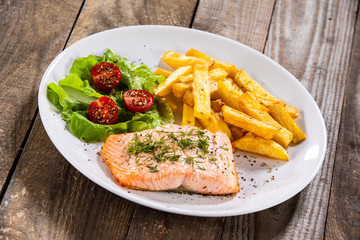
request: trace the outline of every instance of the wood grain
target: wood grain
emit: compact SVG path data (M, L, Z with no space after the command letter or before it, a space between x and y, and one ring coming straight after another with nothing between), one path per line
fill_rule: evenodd
M14 161L20 150L21 153L21 147L36 111L37 105L37 92L41 77L51 60L62 50L82 2L81 0L73 1L59 1L45 0L40 2L38 1L2 1L0 5L0 17L1 21L0 28L0 76L0 101L1 105L0 112L0 185L0 189L2 189Z
M259 1L260 0L252 1L230 0L223 1L211 0L207 0L205 1L200 1L197 13L196 12L195 20L192 27L198 29L214 33L236 40L262 52L264 48L275 1L273 0Z
M66 161L57 151L47 136L38 117L37 117L18 164L0 207L0 238L19 239L124 239L127 235L135 204L112 194L99 187L83 176ZM195 8L196 1L183 3L182 1L155 1L151 2L135 1L109 1L100 2L95 1L87 1L80 15L70 40L71 43L96 31L121 26L138 24L140 18L142 23L155 24L170 24L174 22L178 25L190 26L192 14ZM116 9L121 16L116 18L104 16L109 9ZM73 19L64 19L72 23ZM125 12L123 6L128 6ZM119 12L119 6L123 11ZM33 98L37 94L33 92ZM162 17L171 14L166 18Z
M325 239L360 239L360 156L359 150L360 150L360 75L360 19L358 15L357 20L352 49L349 72L347 76L347 82L345 92L344 104L335 160L334 174L332 184L330 201L326 226Z
M224 218L207 218L178 215L162 212L137 205L130 229L127 239L193 239L220 239L221 236Z
M133 25L164 25L183 26L187 27L190 25L192 17L196 4L196 0L175 0L169 1L165 0L155 1L139 1L141 0L133 1L117 1L109 0L99 1L89 0L91 1L86 1L80 17L70 38L70 44L71 44L78 40L94 33L118 27Z
M295 197L284 203L271 209L257 213L253 217L253 222L249 222L249 229L256 234L247 238L264 239L323 239L334 160L344 93L344 89L347 73L356 14L357 2L353 1L312 1L277 1L265 50L265 54L277 61L295 75L314 97L322 112L328 132L328 142L327 153L322 167L320 171L306 189L301 192ZM232 218L225 224L231 224L237 218Z
M53 145L44 130L39 117L37 117L29 139L10 184L0 209L0 236L12 239L74 239L99 237L110 238L115 235L121 238L125 237L134 206L135 205L109 193L105 190L97 186L72 167L60 154ZM122 210L114 212L114 209ZM103 216L100 220L99 215ZM100 237L97 233L101 233Z

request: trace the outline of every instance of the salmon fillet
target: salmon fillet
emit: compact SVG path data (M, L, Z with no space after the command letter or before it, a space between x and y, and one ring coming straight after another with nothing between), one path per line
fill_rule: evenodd
M104 159L111 172L120 185L124 187L142 190L158 191L183 189L183 190L205 194L227 194L239 192L240 187L232 151L232 147L229 138L221 131L214 133L194 127L171 124L154 129L145 130L141 132L112 135L107 138L101 152Z

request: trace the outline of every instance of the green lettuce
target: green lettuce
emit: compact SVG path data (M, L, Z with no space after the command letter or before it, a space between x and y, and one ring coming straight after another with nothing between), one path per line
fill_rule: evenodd
M142 89L152 93L155 86L164 81L164 77L153 74L146 65L136 65L114 53L109 48L103 56L91 56L76 59L71 68L68 76L59 81L58 85L54 83L50 83L47 88L47 96L51 103L58 108L64 121L67 123L67 127L72 134L83 141L90 142L104 141L108 135L139 131L156 127L173 122L174 118L172 111L168 104L163 101L159 98L155 96L155 103L149 110L144 113L131 113L125 106L122 100L122 92L131 89ZM121 83L109 92L104 92L100 91L92 84L90 71L93 66L98 63L104 61L113 63L117 65L122 73ZM88 111L89 103L104 95L110 96L116 102L119 114L117 122L112 125L103 125L94 123L89 120Z

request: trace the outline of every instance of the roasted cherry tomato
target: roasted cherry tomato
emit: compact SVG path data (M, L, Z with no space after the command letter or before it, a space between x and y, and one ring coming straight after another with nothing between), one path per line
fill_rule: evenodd
M118 117L118 111L116 103L110 98L106 96L102 96L97 100L91 103L88 110L89 116L91 121L98 124L109 125L114 124L116 121Z
M120 83L121 79L121 72L119 68L115 64L108 62L103 62L96 64L91 70L91 77L94 84L99 90L104 90L104 91L113 89L114 87Z
M154 98L152 94L144 90L134 89L133 90L129 90L123 93L123 100L125 104L126 107L132 112L142 112L140 113L147 111L154 103Z

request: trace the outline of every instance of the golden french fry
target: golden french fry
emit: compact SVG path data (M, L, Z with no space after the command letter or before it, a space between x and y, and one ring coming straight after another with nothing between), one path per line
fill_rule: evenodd
M217 99L215 100L211 100L211 108L216 112L221 112L222 110L222 106L226 105L225 104L221 99Z
M225 133L229 138L231 141L232 139L232 137L231 132L227 124L222 118L220 114L213 111L211 111L211 116L207 119L203 119L199 118L197 119L201 124L203 127L212 132L221 131Z
M227 72L229 77L234 77L238 71L238 70L235 65L223 62L215 59L197 50L192 48L187 51L186 55L189 56L197 57L197 58L209 60L215 60L215 63L210 67L213 69L217 68L221 68L225 70Z
M191 107L194 107L194 97L193 90L187 90L184 94L182 100L185 103Z
M224 80L219 80L218 82L218 86L219 96L225 103L227 105L237 110L241 110L240 105L240 101L241 93L239 92L233 91L232 85L227 78Z
M273 96L247 74L245 72L242 68L236 75L234 79L234 80L244 92L248 91L253 92L256 94L274 102L276 102L278 99Z
M226 78L228 74L224 69L220 68L216 68L209 70L209 75L210 79L213 79L219 81L217 80L222 80Z
M179 76L179 82L185 83L192 82L193 82L193 75L192 73L184 76Z
M244 130L240 128L229 124L229 127L234 140L236 140L244 136L246 132L245 130L244 132Z
M195 125L194 109L193 108L184 103L183 106L182 124L183 125L195 126Z
M209 118L211 114L210 93L210 84L208 72L208 67L207 67L203 65L195 65L194 68L193 72L194 78L193 86L194 104L194 113L195 117L201 119L205 119Z
M154 87L154 92L157 96L162 97L164 97L170 95L171 93L172 87L171 89L171 84L177 81L179 77L179 76L184 75L191 73L192 69L192 66L184 66L186 67L181 67L175 70L169 77L165 79L165 81L160 84L155 88Z
M273 140L285 148L289 145L293 138L293 134L287 129L283 127L281 127L279 131L273 138Z
M281 125L290 131L293 135L292 143L296 143L306 139L306 135L303 132L298 126L290 115L281 104L273 104L268 107L270 108L272 117Z
M239 97L239 101L241 110L250 116L260 121L262 121L272 125L280 127L280 129L278 133L274 136L273 140L274 140L282 146L285 147L292 141L293 135L290 131L283 127L271 117L269 113L265 111L259 109L261 105L255 100L251 98L245 97L249 95L244 94Z
M218 81L213 79L209 79L210 87L210 98L213 99L219 99L220 97L218 89Z
M287 104L280 100L275 101L275 102L271 100L265 98L265 97L252 93L252 94L260 103L268 108L271 104L278 104L282 105L289 114L293 119L297 118L299 115L298 109L297 108Z
M263 104L269 103L271 104L276 103L280 103L285 106L286 106L286 109L289 113L294 118L298 117L298 109L292 106L286 104L280 100L275 97L267 91L253 79L247 74L246 74L244 70L240 70L236 75L234 79L235 81L240 87L244 92L248 91L252 92L259 98L264 100Z
M165 78L169 77L172 72L171 71L167 71L167 70L161 68L157 68L153 73L157 75L161 75L165 77Z
M214 68L221 68L225 70L230 78L234 78L236 75L238 71L237 67L235 65L216 60L214 64L211 66L212 70Z
M172 92L174 96L180 99L182 99L182 98L184 94L187 90L191 90L193 88L193 84L191 82L189 83L173 83L172 86Z
M244 113L234 109L226 105L224 105L222 109L223 116L225 121L226 122L230 124L241 128L254 133L255 134L265 139L272 139L277 133L280 129L280 127L275 126L258 120Z
M263 103L259 101L253 93L248 91L243 94L242 94L241 98L245 100L246 101L251 102L253 103L253 107L255 107L255 108L266 112L270 112L270 109L266 107Z
M192 48L190 49L186 52L186 56L191 56L196 57L202 59L208 60L215 59L195 49Z
M272 140L267 140L259 137L253 136L244 136L237 140L232 143L233 147L237 148L238 149L255 153L282 160L288 161L289 159L287 152L283 147Z
M201 129L205 129L204 128L201 124L196 118L195 121L195 126Z
M176 52L170 51L168 51L163 55L162 60L166 63L171 67L175 69L179 68L180 67L189 66L189 65L193 66L197 64L204 65L208 67L212 66L214 64L214 60L201 59L196 57L188 56Z

